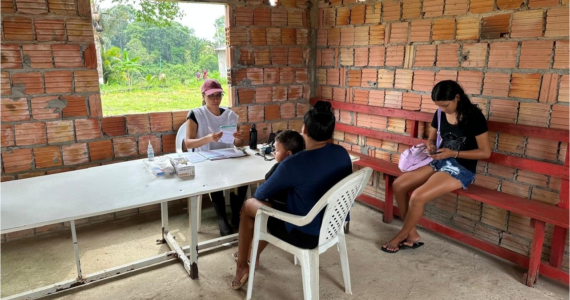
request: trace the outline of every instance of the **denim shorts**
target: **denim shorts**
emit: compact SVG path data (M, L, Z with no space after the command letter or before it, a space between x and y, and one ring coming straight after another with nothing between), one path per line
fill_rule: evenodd
M430 163L430 166L437 172L439 171L444 172L450 175L454 178L460 181L463 189L467 189L467 186L472 183L475 179L475 174L458 163L455 158L449 158L441 160L435 160Z

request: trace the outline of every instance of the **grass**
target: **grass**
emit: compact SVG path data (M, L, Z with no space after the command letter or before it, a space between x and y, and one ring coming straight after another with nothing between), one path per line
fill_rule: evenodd
M103 112L103 116L110 116L139 113L160 112L183 110L189 110L198 107L202 105L202 99L200 90L201 82L197 82L193 79L188 85L164 83L165 87L153 86L145 86L141 85L135 86L129 91L128 85L105 85L101 86L101 97ZM221 106L228 106L228 91L226 82L221 82L222 86L226 87Z

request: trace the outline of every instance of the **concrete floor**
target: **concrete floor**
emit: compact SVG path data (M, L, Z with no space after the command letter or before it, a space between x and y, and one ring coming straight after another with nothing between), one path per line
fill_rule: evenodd
M395 234L401 225L399 219L389 225L381 223L381 213L358 204L354 209L348 243L353 292L352 296L345 294L337 251L333 248L320 256L320 299L530 299L569 299L567 287L542 277L536 288L529 288L521 284L523 269L499 259L427 231L420 230L425 246L419 249L402 251L392 255L380 252L380 245ZM230 254L237 250L235 246L223 248L200 255L199 262L200 280L193 281L187 276L179 263L168 263L49 297L50 299L244 299L247 290L233 291L228 287L235 271L235 263ZM2 245L1 266L1 295L5 296L76 277L70 233L60 233L31 240L15 241ZM166 251L166 246L155 245L155 241L160 235L160 222L155 214L133 220L122 220L77 229L83 269L85 274L144 258ZM261 264L256 273L254 299L303 299L300 267L292 264L292 256L270 246L262 256ZM213 211L204 210L202 239L217 237L217 227L213 217ZM180 242L186 239L187 215L178 215L171 218L171 227Z

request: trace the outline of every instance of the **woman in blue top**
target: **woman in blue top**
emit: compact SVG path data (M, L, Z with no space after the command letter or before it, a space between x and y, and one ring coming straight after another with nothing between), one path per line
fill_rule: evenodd
M288 195L286 212L294 215L305 216L328 190L341 180L352 173L352 166L350 158L346 150L341 146L328 143L333 135L335 124L335 117L328 102L319 101L304 116L304 121L302 133L306 148L302 151L283 160L266 182L259 187L255 193L254 198L247 200L243 205L239 229L238 258L235 279L231 282L232 289L238 289L246 282L249 271L248 258L253 237L254 222L258 207L264 205L271 205L264 199L269 199L282 190L288 190ZM269 219L267 229L271 234L292 245L307 249L314 249L318 244L323 211L311 223L302 227L295 226L273 218ZM264 241L259 241L258 256L268 244Z
M441 124L438 123L437 111L434 115L431 125L431 130L426 144L430 156L433 160L430 164L414 171L405 173L393 183L394 194L401 214L404 218L404 225L395 237L381 247L382 252L395 253L404 248L416 248L422 245L419 241L420 237L415 226L422 216L425 203L440 196L461 188L466 189L475 179L477 160L490 158L491 150L487 131L487 121L479 108L471 102L459 84L454 81L448 80L440 82L433 87L431 98L441 111ZM436 149L437 126L439 125L441 140L440 149Z

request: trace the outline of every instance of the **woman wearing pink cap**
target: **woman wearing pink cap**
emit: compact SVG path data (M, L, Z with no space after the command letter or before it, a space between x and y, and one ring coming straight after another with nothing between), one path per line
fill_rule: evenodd
M223 143L219 141L223 134L220 130L220 126L227 125L237 125L239 116L229 109L220 107L220 105L223 95L223 90L221 85L218 81L211 79L206 79L201 86L201 90L203 101L201 107L189 111L186 124L187 128L186 133L185 145L187 149L193 149L193 151L200 151L229 148L235 146L240 147L244 144L243 133L240 129L233 135L235 139L233 144ZM214 208L218 217L219 229L222 236L234 233L227 221L225 204L223 192L215 192L210 194ZM247 191L247 186L238 188L238 196L233 195L230 201L232 210L232 224L237 227L239 223L239 215L243 201Z

